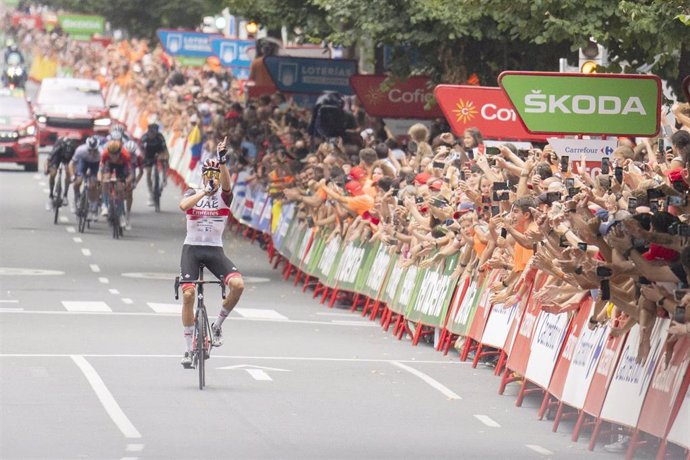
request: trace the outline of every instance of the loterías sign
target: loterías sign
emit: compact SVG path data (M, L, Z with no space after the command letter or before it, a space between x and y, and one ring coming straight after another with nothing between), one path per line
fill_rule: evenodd
M434 97L433 89L429 86L430 80L426 77L411 77L404 81L387 83L382 86L387 77L383 75L352 75L350 79L350 83L367 114L375 117L429 119L442 118L443 115L437 104L433 101Z
M622 135L652 137L658 132L660 120L661 82L657 76L651 75L549 73L543 72L503 72L499 77L499 83L528 131L532 133L545 134Z
M438 85L434 91L435 97L452 130L456 135L461 136L467 128L474 127L479 129L484 137L488 139L506 139L545 142L545 135L530 134L523 126L505 94L500 88L458 85Z

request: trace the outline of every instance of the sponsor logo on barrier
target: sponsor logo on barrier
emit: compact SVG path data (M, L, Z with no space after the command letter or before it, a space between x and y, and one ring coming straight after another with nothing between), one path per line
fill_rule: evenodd
M388 299L393 300L397 291L398 286L401 280L403 272L403 268L398 264L396 263L393 268L384 292Z
M536 322L537 317L533 313L526 312L521 323L519 331L519 335L522 335L523 337L530 338Z
M416 266L410 266L405 276L400 294L399 301L402 305L408 305L411 299L415 286L415 280L417 275L418 269Z
M462 298L461 303L456 312L453 322L460 325L467 323L471 310L471 306L477 290L477 283L473 280Z
M384 280L391 258L389 254L388 254L384 245L380 245L370 272L366 280L366 286L375 291L379 290Z
M651 386L655 390L673 394L677 394L682 383L684 375L679 370L687 368L690 358L688 358L679 365L671 365L667 368L661 366L652 381ZM661 362L664 362L666 356L666 352L662 357Z
M323 253L318 265L318 269L322 274L327 275L335 262L340 245L340 240L337 238L332 238L328 243Z
M350 244L346 248L341 259L341 263L336 274L336 279L345 283L354 283L356 279L359 268L364 258L365 253L365 249L356 247Z
M444 276L434 271L429 270L425 274L414 306L414 310L419 311L423 314L433 316L439 316L443 307L443 300L446 296L450 288L450 276Z
M560 345L562 336L562 326L557 315L547 315L540 329L537 333L536 338L537 343L551 350L555 350L558 345Z

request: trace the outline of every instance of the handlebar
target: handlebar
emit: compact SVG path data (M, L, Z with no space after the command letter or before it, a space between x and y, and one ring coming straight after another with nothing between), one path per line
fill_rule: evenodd
M181 283L188 284L202 285L205 284L216 284L220 285L221 289L221 295L224 300L226 296L226 285L222 281L218 280L184 280L182 283L179 276L175 278L174 288L175 296L175 300L179 300L179 288Z

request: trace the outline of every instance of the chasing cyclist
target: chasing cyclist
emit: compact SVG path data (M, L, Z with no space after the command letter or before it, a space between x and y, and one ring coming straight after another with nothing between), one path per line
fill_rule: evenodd
M73 184L74 194L74 206L77 206L80 200L81 186L86 176L88 186L90 178L97 178L100 163L101 155L99 148L99 140L93 136L87 139L85 143L77 147L73 156L69 164L69 174ZM94 181L92 186L87 190L90 205L88 211L95 215L97 214L98 198L97 186L98 182Z
M67 137L61 137L56 142L53 147L46 163L45 174L49 174L49 190L50 188L49 200L46 206L46 210L50 211L52 207L53 192L55 184L55 179L59 168L62 163L67 168L74 154L77 144L77 140ZM65 169L64 179L63 196L63 206L68 206L68 195L70 180L70 176Z
M160 133L158 124L154 123L150 123L147 127L147 131L140 140L141 147L144 155L144 167L146 171L146 179L149 195L148 206L154 206L152 176L152 167L157 160L160 160L162 172L162 187L166 186L167 180L168 161L169 156L166 142L164 136Z
M102 196L103 200L103 209L101 215L104 216L108 215L108 208L110 189L111 184L110 180L112 176L119 180L124 181L124 189L120 182L115 183L116 191L121 198L124 199L124 190L132 183L131 157L120 141L111 140L106 145L101 157L100 168L99 174L103 192ZM126 227L126 221L123 207L120 217L120 227Z
M218 144L217 149L219 159L207 159L202 166L202 187L198 189L188 189L180 203L180 209L186 213L187 225L187 233L184 241L181 258L181 284L183 292L182 319L186 349L181 363L184 368L191 368L192 361L191 355L194 325L194 316L195 284L185 283L185 280L197 280L199 276L199 268L201 263L228 286L229 292L224 301L218 317L212 327L212 344L217 347L222 345L222 324L237 303L244 289L243 278L235 265L224 253L222 236L230 210L229 207L232 200L230 174L226 165L227 156L226 139Z
M131 160L131 166L132 180L125 192L126 194L125 201L126 199L126 230L131 230L131 223L130 218L133 201L133 191L140 181L143 175L143 158L140 152L139 146L135 140L131 139L123 143L125 150L130 154Z

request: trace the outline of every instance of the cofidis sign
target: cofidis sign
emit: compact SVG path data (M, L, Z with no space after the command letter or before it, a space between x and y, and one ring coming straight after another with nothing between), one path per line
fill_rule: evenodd
M583 74L527 72L502 72L499 82L528 132L541 134L567 134L618 135L652 137L658 132L660 120L661 82L658 77L651 75Z
M388 76L382 75L354 75L349 79L360 101L369 115L377 117L427 119L441 118L443 115L438 106L434 101L434 94L428 77L420 76L411 77L404 81L386 82Z

